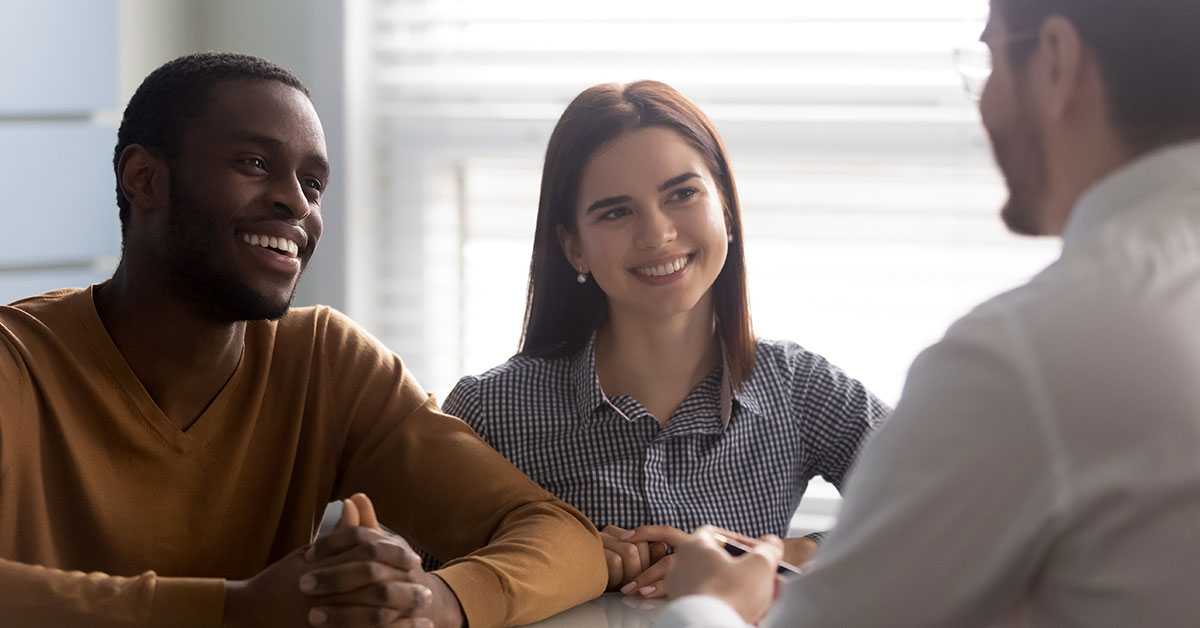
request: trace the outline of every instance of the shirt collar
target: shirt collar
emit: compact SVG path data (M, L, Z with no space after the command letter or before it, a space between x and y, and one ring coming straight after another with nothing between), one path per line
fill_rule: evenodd
M606 404L606 397L598 378L595 367L595 334L594 331L585 347L576 354L572 366L572 372L576 396L576 405L580 418L590 419L599 407ZM734 391L729 376L728 353L723 339L720 344L722 357L722 369L720 391L720 413L722 429L727 428L731 419L734 400L754 413L761 413L758 405L752 394L744 388L740 391Z
M1183 192L1197 192L1200 188L1200 141L1191 141L1158 149L1138 158L1102 179L1085 192L1076 205L1067 221L1063 235L1064 251L1069 250L1099 226L1122 212L1135 209L1156 198L1176 196Z

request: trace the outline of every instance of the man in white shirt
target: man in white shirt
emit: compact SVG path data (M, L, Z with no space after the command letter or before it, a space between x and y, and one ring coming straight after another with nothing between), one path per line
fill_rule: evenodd
M868 445L848 483L841 518L806 574L784 583L772 618L788 626L995 626L1164 627L1200 625L1200 56L1200 3L1195 0L991 0L991 16L981 38L995 54L993 72L981 95L980 109L1011 195L1001 215L1019 233L1062 235L1062 257L1024 286L994 298L951 326L944 339L917 357L893 417ZM770 538L748 556L735 560L719 550L710 533L701 530L682 546L666 589L676 600L660 617L660 626L737 626L760 619L770 603L778 546Z

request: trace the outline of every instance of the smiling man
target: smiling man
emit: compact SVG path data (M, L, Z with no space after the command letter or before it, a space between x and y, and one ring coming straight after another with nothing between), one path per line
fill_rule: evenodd
M981 38L994 55L991 76L980 96L980 110L1011 195L1001 215L1014 232L1062 237L1062 256L1024 286L990 300L954 324L942 340L916 358L893 416L866 447L848 481L839 521L806 573L784 584L778 615L782 625L946 627L1022 626L1191 628L1200 624L1200 329L1200 1L1193 0L991 0L991 16ZM708 532L699 532L679 551L667 592L684 596L664 613L660 626L741 626L762 616L771 600L779 547L768 539L748 559L729 559Z
M123 258L112 279L89 288L54 291L0 307L0 622L21 627L379 625L496 626L530 622L599 594L605 586L606 570L598 534L582 516L540 489L453 418L443 414L393 354L343 316L325 307L289 309L296 284L322 236L321 198L330 176L322 127L306 90L293 75L258 58L206 52L173 60L147 77L125 110L114 158L123 240ZM312 539L326 502L361 492L374 499L381 522L448 563L442 570L426 574L406 540L381 531L366 512L314 544Z

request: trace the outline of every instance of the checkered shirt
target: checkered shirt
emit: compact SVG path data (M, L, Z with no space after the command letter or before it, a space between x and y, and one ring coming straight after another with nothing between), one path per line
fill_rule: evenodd
M609 523L626 529L645 524L666 524L689 531L702 524L711 524L754 537L769 533L784 536L810 479L820 474L840 489L862 441L891 410L859 383L820 356L790 342L758 340L754 372L739 391L730 391L719 366L692 390L663 426L638 402L628 396L606 397L594 369L594 339L574 357L546 359L519 356L481 375L462 378L446 399L442 409L468 422L481 437L540 485L579 509L601 529ZM721 412L723 386L732 397L726 423Z

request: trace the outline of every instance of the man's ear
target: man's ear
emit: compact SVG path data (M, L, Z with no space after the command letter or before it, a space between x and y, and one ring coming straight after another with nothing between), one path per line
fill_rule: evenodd
M1069 20L1053 14L1044 21L1040 32L1041 44L1045 57L1043 71L1041 75L1041 93L1045 94L1046 114L1055 119L1062 119L1087 96L1087 57L1083 41L1074 25Z
M118 163L117 173L121 191L131 207L131 212L135 209L147 209L152 210L166 206L169 196L169 171L165 160L141 144L131 144L123 150Z
M556 234L561 248L568 262L577 272L586 273L588 270L583 263L581 254L578 248L578 244L575 237L571 234L561 225L556 227Z

